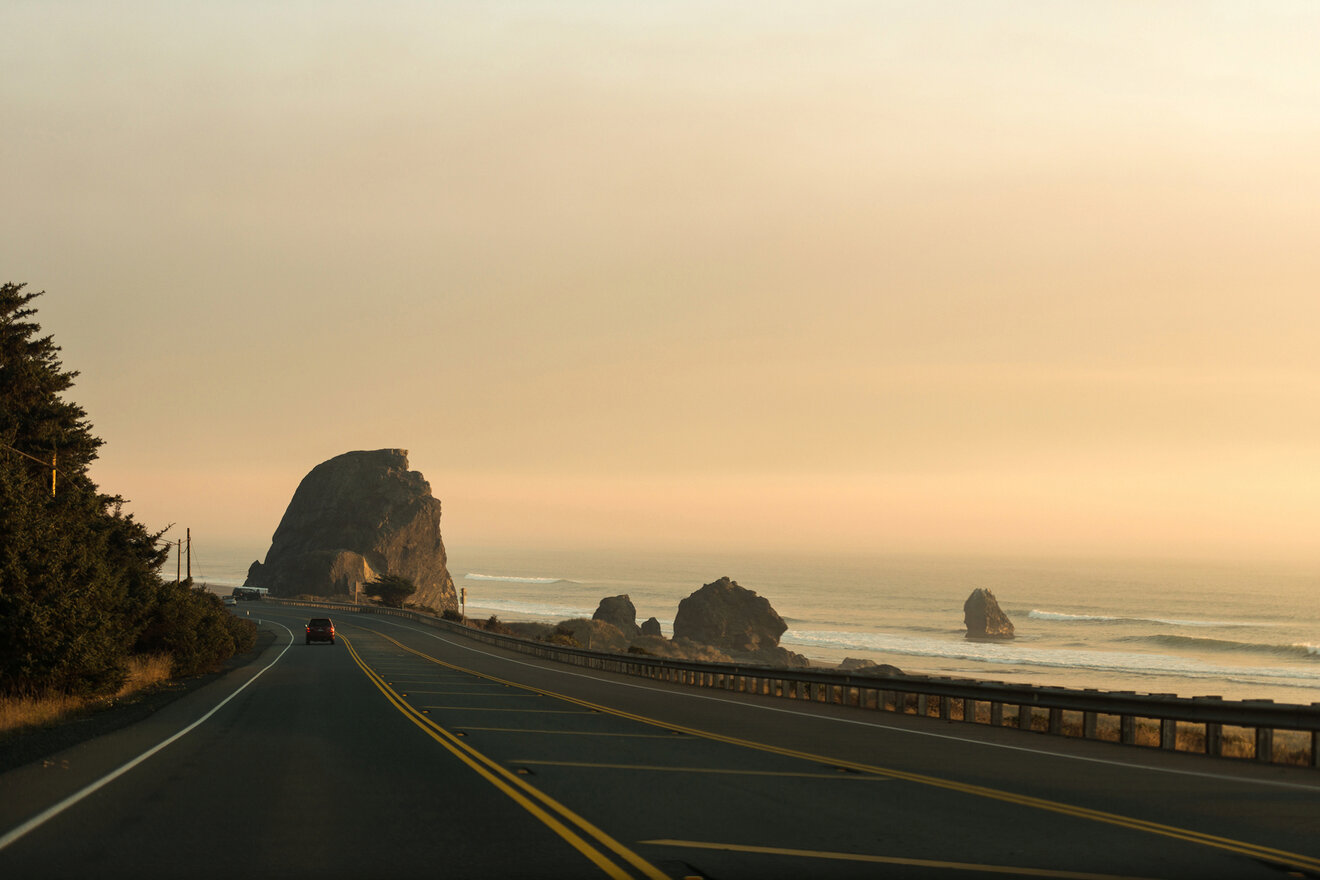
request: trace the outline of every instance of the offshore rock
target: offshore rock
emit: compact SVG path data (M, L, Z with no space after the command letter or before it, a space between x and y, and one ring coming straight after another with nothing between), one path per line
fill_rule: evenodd
M654 616L644 621L640 626L640 634L643 636L651 636L660 637L663 635L660 623Z
M730 654L755 654L777 648L780 636L786 631L787 625L766 599L725 577L701 588L680 602L673 624L674 638L710 645Z
M986 589L978 588L971 593L964 605L964 619L967 630L965 638L975 640L1006 640L1015 638L1014 626L1007 616L1000 608L992 592Z
M615 625L626 638L633 638L642 634L642 629L636 624L636 609L628 594L603 598L591 619L603 621Z
M273 596L320 595L352 596L358 583L363 585L385 573L409 578L418 588L409 602L441 610L458 607L440 531L441 502L432 496L430 485L419 472L409 471L406 449L347 452L318 465L303 478L274 534L264 562L253 562L245 585L267 587Z

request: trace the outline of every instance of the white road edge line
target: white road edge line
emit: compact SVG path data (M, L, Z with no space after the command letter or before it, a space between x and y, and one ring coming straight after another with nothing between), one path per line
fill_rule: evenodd
M286 630L289 634L289 642L274 660L196 721L113 771L19 825L0 837L0 850L4 849L25 835L120 777L204 723L279 661L293 644L293 633L287 628L273 620L269 622Z
M677 692L632 682L613 681L566 670L555 670L563 675L591 679L598 682L697 699L714 701L730 705L879 729L893 732L1076 761L1160 773L1320 793L1320 785L1310 785L1224 774L1159 767L1138 763L1104 759L986 741L927 731L913 730L881 723L836 717L766 705L738 701L702 694ZM528 662L498 655L445 638L432 630L417 629L391 620L381 619L373 622L384 623L434 638L451 646L495 659L533 668L544 669Z

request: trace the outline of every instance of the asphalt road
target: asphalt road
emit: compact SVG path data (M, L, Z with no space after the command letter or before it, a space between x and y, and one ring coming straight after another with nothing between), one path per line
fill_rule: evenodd
M179 700L141 723L0 776L0 877L600 877L1055 877L1268 878L1320 875L1320 774L1304 768L1264 767L832 706L800 706L772 698L679 687L543 663L393 618L339 617L336 645L303 645L301 634L308 612L264 605L250 611L278 638L255 662Z

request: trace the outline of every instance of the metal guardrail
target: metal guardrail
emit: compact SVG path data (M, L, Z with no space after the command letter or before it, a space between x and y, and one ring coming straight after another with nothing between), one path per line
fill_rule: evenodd
M579 666L675 683L821 703L827 703L1026 730L1177 750L1180 732L1190 731L1206 755L1224 758L1225 727L1249 730L1254 761L1276 762L1275 731L1309 732L1309 748L1304 762L1312 768L1320 767L1320 704L1282 704L1267 700L1228 701L1217 697L1178 697L1174 695L1074 689L921 675L884 676L805 668L785 668L679 660L640 654L604 652L558 645L490 632L419 612L368 605L269 598L270 603L400 617L518 652Z

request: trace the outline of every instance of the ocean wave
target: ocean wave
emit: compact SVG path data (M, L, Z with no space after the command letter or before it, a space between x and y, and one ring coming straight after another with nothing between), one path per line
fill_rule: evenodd
M1126 636L1116 641L1135 644L1152 644L1160 647L1209 652L1240 652L1285 657L1320 658L1320 645L1304 643L1280 644L1244 642L1231 640L1195 637L1172 634L1160 634L1145 636Z
M468 598L467 607L469 616L476 616L478 610L495 612L545 620L547 622L556 622L567 619L590 618L596 609L563 604L537 603L480 596Z
M856 652L895 655L972 663L1156 676L1178 676L1193 679L1242 679L1288 686L1320 687L1320 674L1308 662L1289 667L1232 666L1210 663L1199 657L1132 651L1113 651L1037 648L1017 642L975 642L915 637L883 633L789 630L781 639L781 643L799 651L813 647Z
M562 578L542 577L530 577L495 575L475 573L466 573L463 577L468 580L502 582L526 584L580 583L578 582Z
M1123 618L1112 616L1104 616L1073 614L1045 611L1032 609L1027 616L1032 619L1055 621L1080 621L1113 622L1123 620Z
M1059 622L1106 623L1149 623L1172 626L1193 627L1240 627L1261 626L1270 624L1238 621L1203 620L1099 615L1091 615L1048 611L1033 609L1026 616L1031 619Z

